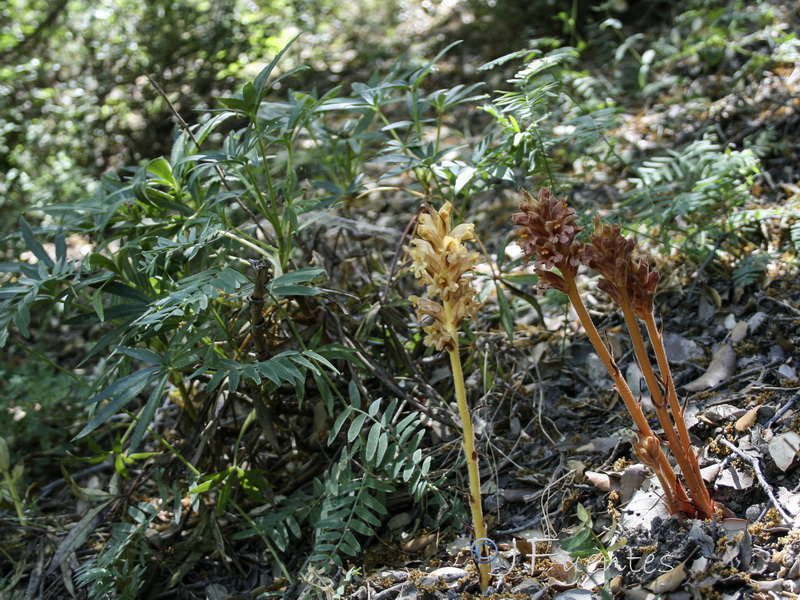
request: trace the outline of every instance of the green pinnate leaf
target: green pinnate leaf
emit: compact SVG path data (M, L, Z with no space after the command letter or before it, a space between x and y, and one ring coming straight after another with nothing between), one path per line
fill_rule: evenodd
M359 434L364 423L369 416L365 413L359 413L353 420L349 428L347 436L348 442L353 442Z

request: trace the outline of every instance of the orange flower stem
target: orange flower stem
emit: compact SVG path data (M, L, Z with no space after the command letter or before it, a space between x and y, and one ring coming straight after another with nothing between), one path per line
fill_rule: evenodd
M582 301L578 288L573 276L565 272L563 276L567 285L568 295L591 342L613 380L616 388L631 416L637 429L643 436L658 439L651 429L639 403L635 398L612 356L602 339ZM686 492L678 480L671 465L661 449L659 445L653 468L662 486L665 496L668 509L671 514L678 514L680 510L679 502L688 500Z
M452 326L450 317L451 309L449 302L444 302L445 313L449 331L453 340L453 347L448 349L453 377L454 387L462 429L462 441L468 469L469 487L469 503L472 517L475 541L487 537L486 526L482 509L478 457L474 441L474 433L471 416L467 402L458 342L458 330ZM484 590L488 587L490 580L490 567L488 563L478 563L480 589Z
M638 362L646 383L651 393L654 408L667 440L669 447L681 470L692 498L692 503L704 519L711 516L708 512L710 498L704 484L699 476L699 471L696 460L690 460L694 455L691 445L685 445L678 435L675 424L680 418L680 414L671 416L659 381L652 367L639 327L633 307L623 293L620 304Z
M652 313L648 313L643 318L657 361L661 375L661 379L664 383L665 389L665 393L668 399L670 409L675 419L677 429L681 439L687 448L691 446L691 439L683 417L683 410L678 400L663 342L663 338Z
M664 387L664 391L685 455L687 466L681 465L688 486L690 490L694 501L695 507L702 518L710 518L715 514L714 505L701 474L697 456L692 446L691 441L684 417L684 413L677 396L663 342L663 338L652 313L647 313L643 319L656 357Z

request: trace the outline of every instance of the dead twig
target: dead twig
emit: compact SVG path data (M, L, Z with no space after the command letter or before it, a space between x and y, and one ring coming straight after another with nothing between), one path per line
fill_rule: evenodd
M774 493L772 488L766 480L761 470L758 459L743 452L722 436L719 440L733 452L738 456L748 462L752 467L761 487L769 497L773 505L778 511L785 522L790 524L793 522L793 518L780 503Z
M726 387L735 381L745 378L760 372L763 372L783 362L786 359L775 359L763 365L751 368L733 375L716 385L696 393L707 394Z
M800 397L800 393L797 393L788 401L769 419L765 425L765 429L770 428L783 414L787 412Z
M800 309L798 309L785 302L769 296L764 296L758 301L765 300L770 301L784 308L791 313L795 315L800 315Z
M271 276L269 263L262 260L253 260L251 263L256 272L254 286L250 301L251 331L253 344L255 348L257 357L259 361L265 361L269 358L268 347L266 339L266 328L267 324L264 318L263 311L264 299L266 292L266 288Z

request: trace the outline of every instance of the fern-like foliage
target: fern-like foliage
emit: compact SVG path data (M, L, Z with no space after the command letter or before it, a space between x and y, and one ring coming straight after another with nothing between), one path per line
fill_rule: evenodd
M800 218L796 218L798 219L791 225L789 229L790 233L790 238L794 249L796 253L800 253Z
M704 138L689 145L679 152L670 151L666 154L649 158L637 169L638 176L630 179L636 186L625 198L625 204L632 212L636 220L646 224L655 230L665 248L669 249L674 242L683 250L700 261L721 235L730 231L730 221L736 208L744 204L751 198L750 191L754 179L760 172L760 160L750 149L739 151L723 149L711 138Z
M428 494L434 504L446 505L448 501L441 487L441 480L433 481L430 474L431 456L424 456L423 445L424 430L418 413L410 413L395 423L400 405L396 399L386 404L379 399L372 402L366 410L360 408L361 402L357 386L350 384L350 405L339 414L329 434L328 445L333 446L340 441L344 442L339 458L323 476L314 481L313 497L299 491L288 498L278 498L267 514L252 517L250 527L235 535L236 538L259 536L273 544L278 552L284 552L309 529L313 532L313 551L306 564L327 567L332 564L342 567L344 557L355 557L363 551L362 540L375 534L387 518L387 495L404 488L418 501Z
M98 554L77 569L77 581L80 587L86 587L90 600L104 600L109 597L119 600L135 600L140 597L139 592L144 581L142 576L151 560L149 547L145 534L151 522L158 515L155 507L147 503L139 503L135 506L130 506L128 512L131 522L116 522L111 525L109 540Z
M373 401L366 411L361 409L357 389L353 384L350 389L351 404L338 417L329 435L329 444L347 427L346 436L348 444L339 460L328 473L324 481L315 481L315 492L322 500L318 521L314 523L316 542L311 562L332 563L342 566L341 556L355 556L361 552L360 536L373 536L387 514L386 495L404 485L417 502L430 491L438 503L444 503L445 499L437 484L429 480L431 456L423 457L422 443L424 434L419 415L412 413L393 424L400 403L395 399L384 407L380 399Z
M311 562L332 563L342 567L342 555L353 557L358 555L362 550L357 535L374 535L374 528L380 526L383 518L388 512L385 506L385 494L395 490L393 483L377 478L368 472L354 472L351 464L349 452L345 450L324 481L315 481L314 491L317 496L323 498L318 520L313 524L315 532L315 552L310 558Z
M753 238L761 231L773 231L774 235L757 249L748 249L734 264L732 274L735 285L741 288L756 281L765 274L770 264L777 264L790 261L793 253L795 262L800 251L800 208L798 208L797 199L790 198L785 205L776 207L760 207L737 211L730 216L730 228L740 239ZM788 232L788 241L783 237Z
M742 257L735 266L732 272L733 281L735 286L740 287L745 287L759 280L764 274L770 262L774 261L777 257L771 253L749 253Z
M570 47L556 47L548 51L543 49L558 43L550 38L536 41L536 47L525 54L515 53L505 59L524 58L525 64L510 81L514 86L513 90L500 92L493 103L484 105L482 109L491 115L501 130L502 140L488 155L494 163L501 163L510 168L524 168L527 174L545 175L555 186L556 170L550 167L555 155L568 159L608 152L603 135L617 123L619 108L608 104L600 82L586 73L574 70L573 65L578 56L578 51ZM485 68L497 65L503 61L494 61Z

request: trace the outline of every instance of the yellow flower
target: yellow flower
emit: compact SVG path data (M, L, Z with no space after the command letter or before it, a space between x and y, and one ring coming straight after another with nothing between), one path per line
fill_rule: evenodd
M412 295L411 299L418 308L419 318L432 317L435 322L423 328L427 335L425 344L439 349L456 347L454 336L462 319L473 316L477 308L469 274L472 270L478 258L478 254L467 249L462 242L474 240L474 225L468 222L451 229L450 218L453 207L448 201L438 212L430 206L420 215L417 230L417 237L411 241L409 251L413 261L411 269L414 274L427 288L428 299L420 299Z

